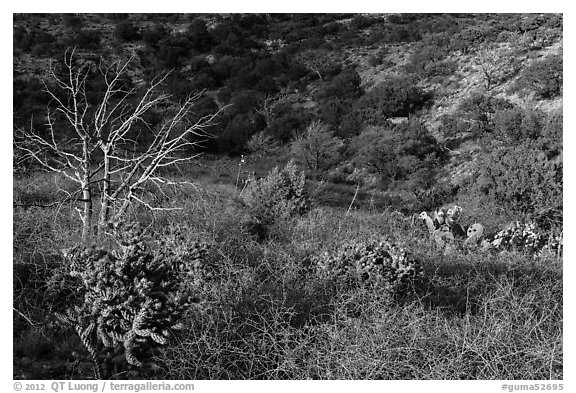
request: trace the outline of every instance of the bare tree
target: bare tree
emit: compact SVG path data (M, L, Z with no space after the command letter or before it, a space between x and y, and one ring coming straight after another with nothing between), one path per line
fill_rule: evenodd
M480 51L475 63L482 73L484 84L486 91L490 91L495 87L501 84L518 73L521 68L521 63L515 56L513 50L505 49L507 48L502 49L495 47L488 47Z
M324 49L308 49L296 55L296 61L297 61L313 72L317 74L320 80L324 80L324 78L329 72L342 65L342 54Z
M264 99L259 102L259 106L255 111L260 114L264 117L266 123L266 127L270 127L271 124L276 114L276 110L279 105L288 101L288 92L284 89L275 95L267 95Z
M120 220L132 203L137 202L152 210L166 209L149 204L144 197L144 186L150 184L160 187L175 183L157 173L158 169L193 160L198 154L190 154L190 148L196 147L200 140L207 137L206 128L214 124L215 118L220 111L211 115L194 119L190 110L201 94L196 94L178 104L171 103L169 95L161 92L160 87L168 74L158 76L144 86L126 88L123 79L127 76L132 59L107 65L102 62L96 67L104 83L104 90L99 99L93 104L86 85L96 64L77 60L74 49L65 53L64 60L64 75L58 75L54 66L49 70L49 81L44 81L45 90L52 99L47 111L47 132L42 133L33 129L17 129L16 146L45 170L61 174L78 185L77 192L68 196L67 200L79 203L81 207L75 206L82 222L82 237L85 241L93 234L95 202L94 189L99 184L101 189L97 230L102 230L110 223ZM142 117L151 109L163 107L165 116L159 125L152 128ZM151 142L143 145L136 142L133 135L138 132L146 132ZM63 123L72 130L70 138L55 129Z
M324 169L338 159L343 143L339 138L334 137L328 126L318 121L314 121L307 127L305 131L297 135L292 142L291 149L292 153L297 159L305 164L307 168L311 170L315 179L318 178L319 171Z

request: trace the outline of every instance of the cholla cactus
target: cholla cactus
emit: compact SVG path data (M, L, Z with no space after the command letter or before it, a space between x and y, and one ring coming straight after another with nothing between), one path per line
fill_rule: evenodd
M320 271L326 274L340 276L338 275L350 274L354 275L363 281L369 281L382 285L389 293L398 293L404 291L410 283L415 283L423 277L423 271L420 262L403 248L396 245L385 239L376 239L371 241L356 242L344 245L338 252L332 255L327 253L315 259Z
M183 328L182 317L194 300L187 284L190 276L195 274L195 261L203 259L205 250L175 250L164 246L155 256L144 242L142 231L137 227L129 227L119 233L120 252L110 252L94 247L78 246L68 251L67 257L59 278L69 280L68 286L75 290L76 296L70 300L64 315L60 319L74 326L95 362L107 361L107 354L116 353L123 347L126 361L133 366L142 366L142 357L155 347L166 343L172 332Z

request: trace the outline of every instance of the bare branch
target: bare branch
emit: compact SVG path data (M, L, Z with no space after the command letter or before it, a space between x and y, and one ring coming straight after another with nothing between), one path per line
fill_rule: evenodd
M132 194L132 198L147 208L152 211L169 211L182 210L182 208L180 207L175 207L171 208L165 207L154 207Z

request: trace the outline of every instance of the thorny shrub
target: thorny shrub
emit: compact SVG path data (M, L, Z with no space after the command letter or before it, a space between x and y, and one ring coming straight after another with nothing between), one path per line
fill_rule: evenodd
M118 228L116 235L121 250L110 251L94 246L78 245L66 251L64 264L56 271L49 284L49 292L57 296L68 296L63 312L57 314L59 322L74 328L96 364L103 364L103 371L106 375L111 362L123 364L124 359L130 365L140 367L157 346L164 345L175 331L183 328L183 319L186 312L196 300L193 285L189 285L198 274L198 267L207 256L207 247L200 243L188 243L186 247L177 248L178 234L157 243L159 251L152 251L145 239L143 232L137 224Z
M337 252L332 254L326 253L316 258L319 274L329 276L351 276L362 281L372 283L382 287L388 293L394 295L403 294L410 288L420 283L424 275L421 262L405 249L384 238L365 241L353 242L343 245Z
M549 160L544 152L532 148L528 145L521 145L515 147L498 150L487 156L482 164L478 180L473 187L483 194L497 203L507 207L515 214L524 214L535 213L544 209L550 208L562 210L563 182L563 167L562 162L555 159Z
M548 235L544 232L533 222L526 222L514 221L503 230L498 232L494 237L492 244L499 249L506 249L526 251L530 253L537 253L543 251L553 252L559 254L562 252L563 242L562 234L552 232Z
M257 180L253 177L249 178L246 188L243 192L243 199L251 214L255 218L263 224L269 224L279 219L285 219L297 215L301 215L307 212L310 207L310 201L307 194L305 174L303 172L299 173L294 162L290 161L282 170L275 166L265 178Z

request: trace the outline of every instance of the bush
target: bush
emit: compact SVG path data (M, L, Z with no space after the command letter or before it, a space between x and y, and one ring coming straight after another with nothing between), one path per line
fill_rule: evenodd
M493 117L494 131L497 137L507 142L519 143L519 142L531 139L537 139L541 134L543 126L543 119L544 115L540 112L536 110L524 110L520 108L511 108L513 109L500 110L495 113Z
M123 41L127 41L128 42L137 40L141 38L140 30L132 22L128 21L122 21L116 25L115 29L115 33L116 37Z
M561 161L548 159L545 153L528 144L499 150L487 156L481 166L480 175L474 188L478 191L501 205L506 207L515 214L521 215L532 214L547 209L562 210L563 202L563 165Z
M563 117L562 106L559 109L550 113L547 118L543 127L542 135L539 141L542 150L546 151L549 158L553 158L562 153L563 147Z
M266 135L263 131L253 135L247 142L246 147L251 154L257 157L262 158L268 158L272 155L278 150L279 146L278 142L269 135Z
M393 127L373 128L367 130L354 139L352 148L355 152L355 161L361 166L365 166L382 177L388 183L393 183L399 181L409 181L412 188L429 187L433 180L433 173L437 166L446 160L447 156L446 152L421 122L413 120ZM422 185L422 181L429 183Z
M29 31L22 26L15 26L13 36L13 46L27 52L34 48L34 49L38 48L40 53L48 53L48 50L57 39L51 34L42 30L37 27L33 28Z
M149 46L155 48L159 42L165 39L170 35L170 32L164 25L158 24L152 27L147 29L142 33L142 37L145 43Z
M485 95L481 93L474 93L462 101L458 107L458 113L462 119L472 120L472 126L466 131L473 131L480 134L491 130L493 117L494 113L501 110L506 110L514 108L514 105L508 101L491 95Z
M301 215L307 212L310 207L310 202L305 185L305 176L303 172L299 174L293 161L291 161L280 171L277 166L263 179L257 180L253 177L249 178L247 186L242 196L245 203L252 216L264 224L270 224L278 220L286 219L296 215Z
M89 30L81 29L75 38L75 44L81 48L90 49L98 49L100 46L100 42L101 40L99 32L94 30Z
M322 84L317 95L319 99L338 98L342 99L347 98L355 99L362 95L363 92L360 86L361 82L361 79L357 72L352 68L348 68L333 78L330 82L326 82Z
M431 95L415 85L415 82L409 78L399 77L394 77L380 83L361 97L357 104L358 110L362 111L366 122L373 125L381 125L386 118L395 117L405 117L424 107L429 102Z
M107 367L114 358L123 353L128 365L143 366L143 360L156 346L166 344L173 331L183 329L182 318L192 302L192 288L189 284L195 275L195 266L205 258L206 249L201 243L190 244L186 247L179 243L180 249L166 247L166 242L157 247L155 253L144 241L143 231L137 225L117 229L117 239L120 244L120 251L112 251L91 246L79 245L66 252L64 264L51 279L51 291L58 296L67 295L66 311L58 316L61 322L74 328L96 363L105 365L102 370L106 375L110 371Z
M376 67L384 63L385 56L389 53L389 49L385 47L377 51L371 56L370 56L368 60L368 64L373 67Z
M80 15L72 14L63 14L62 16L62 20L65 26L70 28L74 30L78 30L82 27L83 23L83 19Z
M406 66L407 71L421 75L423 77L430 77L436 75L442 75L437 71L441 70L446 62L444 61L448 54L445 43L436 43L431 40L427 40L418 45L410 56L409 62ZM453 70L445 75L452 73L455 69L451 69Z
M187 36L192 43L195 50L202 53L210 50L214 46L214 41L207 29L206 22L201 19L194 19L187 28L186 33Z
M561 236L552 236L551 238L533 222L523 222L515 221L496 234L492 243L497 249L509 249L523 252L534 253L540 252L545 247L551 251L559 252L562 244Z
M395 295L402 294L415 285L423 278L423 271L421 263L412 255L404 249L385 239L380 239L348 243L342 247L335 253L331 255L327 253L320 257L316 257L316 261L320 274L329 276L351 276L362 281L367 281L382 287L387 293Z
M538 97L546 99L550 99L562 94L563 84L563 61L561 55L551 55L542 60L534 62L521 73L515 87L519 89L527 89L535 92Z
M303 133L296 135L291 147L293 156L298 158L307 168L313 172L315 180L318 176L320 171L327 169L331 165L338 159L343 144L341 140L333 136L333 134L327 126L316 120L310 124Z

